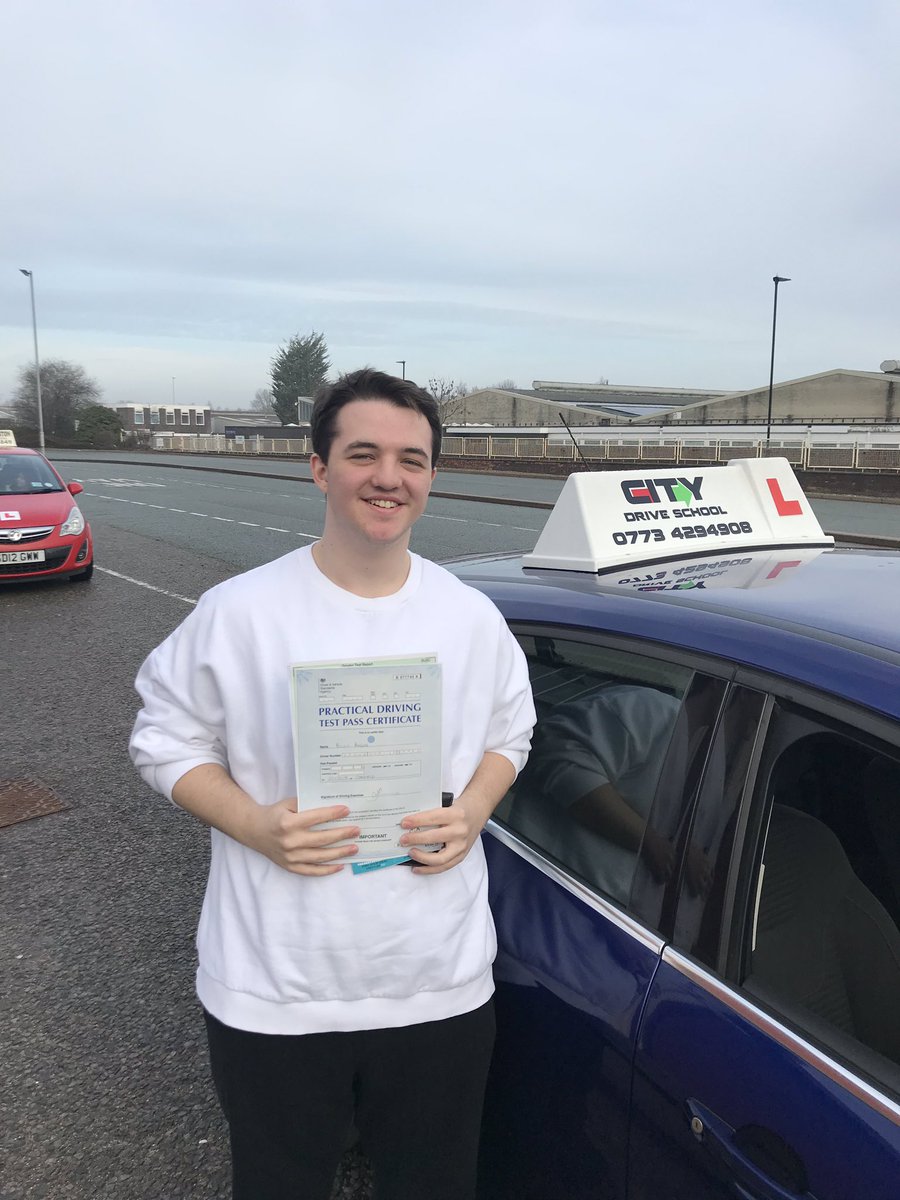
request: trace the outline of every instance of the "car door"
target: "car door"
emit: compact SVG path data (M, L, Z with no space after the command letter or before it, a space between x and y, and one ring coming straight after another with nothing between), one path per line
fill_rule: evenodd
M660 657L584 633L520 628L515 631L528 657L539 717L530 764L498 810L485 841L490 864L491 898L499 945L496 967L497 1044L486 1100L479 1194L486 1200L625 1200L632 1060L642 1009L665 943L658 927L676 880L679 838L703 769L727 681L702 674L676 656ZM631 905L631 894L640 895L640 914Z
M759 726L739 717L759 704L767 682L741 675L728 697L711 755L729 742L737 774L706 777L694 818L700 841L709 825L724 829L707 892L693 895L686 878L680 882L672 944L665 949L651 984L636 1046L627 1184L629 1200L794 1200L895 1200L900 1193L900 762L896 726L830 700L770 683Z

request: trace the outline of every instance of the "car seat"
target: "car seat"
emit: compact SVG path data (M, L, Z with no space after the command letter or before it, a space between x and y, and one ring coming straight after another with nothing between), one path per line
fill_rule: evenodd
M747 987L801 1008L850 1035L894 1062L900 1062L900 931L880 902L857 878L836 835L821 821L786 805L774 804L764 854L765 866L751 971Z

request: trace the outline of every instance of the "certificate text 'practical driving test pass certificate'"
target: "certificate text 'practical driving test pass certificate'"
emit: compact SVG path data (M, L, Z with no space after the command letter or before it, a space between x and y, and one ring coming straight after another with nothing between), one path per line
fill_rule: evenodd
M402 816L441 805L441 668L434 654L398 659L376 659L339 662L293 664L289 669L298 809L343 804L351 810L345 821L330 823L337 829L343 824L360 826L355 863L405 859L405 849L399 846Z

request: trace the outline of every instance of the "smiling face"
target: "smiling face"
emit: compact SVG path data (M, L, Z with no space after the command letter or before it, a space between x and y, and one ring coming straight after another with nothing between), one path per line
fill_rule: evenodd
M338 411L334 437L326 462L316 454L310 460L314 480L328 497L323 541L364 552L373 548L394 547L406 550L412 526L424 510L435 473L431 466L432 434L427 418L415 411L383 400L354 400Z

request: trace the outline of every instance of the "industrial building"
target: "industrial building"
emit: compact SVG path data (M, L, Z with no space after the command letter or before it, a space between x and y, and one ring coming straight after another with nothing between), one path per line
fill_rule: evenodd
M608 426L647 423L657 425L766 424L768 413L768 385L740 392L557 382L535 380L531 390L488 388L476 390L454 404L450 421L454 426L528 427L561 425L562 421L572 426ZM877 372L836 369L773 385L772 422L778 423L900 424L900 361L886 360Z

